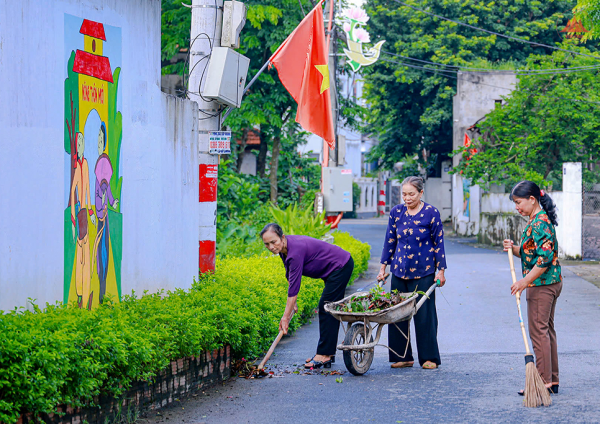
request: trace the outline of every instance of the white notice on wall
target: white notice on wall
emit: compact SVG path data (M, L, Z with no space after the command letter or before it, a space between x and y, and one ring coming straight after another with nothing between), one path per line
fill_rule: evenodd
M231 131L209 131L209 154L231 154L230 142L231 136Z

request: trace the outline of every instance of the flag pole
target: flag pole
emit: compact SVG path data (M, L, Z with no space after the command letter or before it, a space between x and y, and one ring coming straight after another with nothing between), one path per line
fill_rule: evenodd
M255 83L258 78L265 70L270 64L271 59L279 50L285 42L285 40L275 53L273 53L271 57L266 61L257 73L252 79L245 87L242 95L245 95L251 86ZM233 110L231 107L228 107L223 116L221 122L225 120ZM321 5L324 0L320 0L317 4L313 9L314 10L317 6ZM287 37L289 37L293 34L295 30ZM329 24L329 28L331 28L331 21ZM329 37L328 42L329 44Z

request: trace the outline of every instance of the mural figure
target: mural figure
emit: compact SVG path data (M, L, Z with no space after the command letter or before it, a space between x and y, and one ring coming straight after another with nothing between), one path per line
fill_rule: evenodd
M121 291L122 230L123 222L120 207L122 180L119 167L122 138L122 116L119 110L120 104L118 83L121 69L121 29L100 23L65 14L65 53L66 66L65 93L65 113L66 121L64 141L65 157L65 182L68 186L67 204L65 212L64 277L64 303L75 302L81 308L92 309L105 301L109 294L114 301L119 302ZM90 182L95 180L95 191L91 193ZM88 161L95 165L91 170Z
M118 199L114 199L109 183L113 173L112 165L109 157L105 152L107 144L106 125L102 121L98 136L98 152L99 156L95 168L96 183L95 188L95 206L98 222L96 239L93 256L96 260L97 273L99 280L99 302L102 303L106 290L106 282L109 257L109 239L108 202L115 210L118 205Z
M88 215L94 225L95 223L94 211L91 208L88 161L84 157L84 151L85 143L83 134L80 131L77 135L77 144L76 149L77 159L75 165L74 175L71 187L70 198L72 229L73 239L76 240L76 269L75 278L77 298L77 302L80 308L83 306L85 300L87 309L91 309L93 294L91 290L90 277L90 253L88 231Z

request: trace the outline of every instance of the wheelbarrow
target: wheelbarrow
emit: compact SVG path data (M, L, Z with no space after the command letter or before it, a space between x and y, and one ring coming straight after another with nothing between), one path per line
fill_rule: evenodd
M402 293L401 295L408 298L397 305L375 312L345 312L336 310L337 306L358 297L365 296L368 292L357 292L339 301L325 304L324 309L341 322L345 333L343 343L338 345L337 349L343 351L343 357L346 368L354 375L364 375L369 369L373 360L375 346L383 346L402 358L406 353L400 355L388 346L379 343L382 330L386 324L392 325L404 321L410 321L430 295L440 283L438 279L427 291L417 303L418 293ZM406 334L399 330L407 340L410 340L410 332ZM373 341L373 334L376 335Z

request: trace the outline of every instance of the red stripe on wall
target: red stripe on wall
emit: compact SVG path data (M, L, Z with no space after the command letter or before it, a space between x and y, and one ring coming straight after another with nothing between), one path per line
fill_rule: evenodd
M215 262L216 242L214 241L206 240L199 242L199 271L201 274L215 271Z
M217 192L218 170L218 165L200 164L199 167L199 202L213 202L217 200Z

